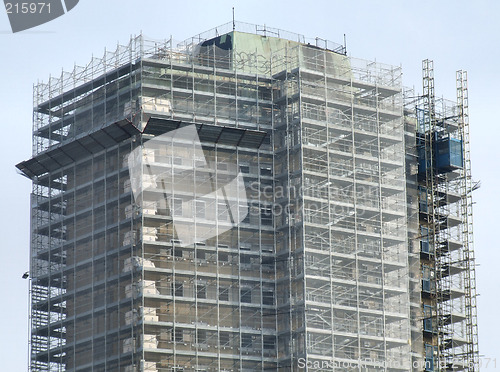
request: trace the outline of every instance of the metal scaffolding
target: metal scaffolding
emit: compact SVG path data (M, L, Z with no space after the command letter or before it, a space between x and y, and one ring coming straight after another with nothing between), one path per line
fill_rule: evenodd
M424 346L425 370L454 370L477 371L478 366L475 272L475 266L472 242L472 185L469 148L469 132L466 72L457 71L457 103L435 98L434 89L433 62L426 59L423 63L423 95L419 97L409 97L407 105L408 115L414 117L417 126L418 190L420 235L421 297L422 330Z
M289 191L280 203L287 203L290 211L279 228L284 232L284 247L277 255L288 262L287 279L278 284L278 290L289 298L279 305L280 312L288 312L288 323L278 323L279 347L283 345L284 360L280 366L296 366L301 357L313 365L319 365L318 370L332 370L328 361L359 363L366 360L365 369L377 369L383 361L387 370L404 370L412 367L408 343L410 339L408 265L404 168L404 133L400 79L400 70L394 67L360 61L326 51L300 45L279 54L285 58L277 59L272 70L280 88L275 101L282 110L281 122L277 122L274 144L277 150L277 186Z
M450 360L461 350L469 362L477 363L477 342L473 253L466 74L457 75L458 106L434 99L431 61L425 62L424 96L404 105L400 68L347 57L341 45L265 27L230 23L175 45L172 39L160 42L138 37L84 66L34 87L33 158L17 165L33 182L32 197L30 371L56 371L197 372L206 371L299 371L301 361L321 366L318 371L331 370L332 363L356 363L358 371L409 371L416 362ZM465 166L436 172L437 143L447 137L451 146L463 137Z

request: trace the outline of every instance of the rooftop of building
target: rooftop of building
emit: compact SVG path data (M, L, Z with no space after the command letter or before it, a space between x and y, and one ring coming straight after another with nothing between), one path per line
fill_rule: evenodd
M264 37L267 41L275 39L275 43L284 45L283 40L295 45L304 45L334 52L343 55L347 54L345 46L319 37L309 38L304 35L266 26L240 22L229 22L177 43L173 38L159 40L147 37L143 34L132 36L127 44L118 44L115 50L105 49L103 57L93 57L88 64L81 66L75 64L73 70L69 71L63 70L59 75L50 75L47 81L40 81L35 85L34 96L34 106L51 98L58 95L63 91L88 82L99 76L126 64L136 61L141 58L147 58L160 59L167 55L174 55L180 58L196 53L200 46L212 40L236 33L247 42L252 39L251 35Z
M201 44L206 41L210 40L235 31L238 32L282 39L287 40L301 44L312 46L346 55L346 46L323 38L317 37L311 38L300 34L263 25L259 25L242 22L229 22L189 38L177 44L178 49L188 48L192 46Z

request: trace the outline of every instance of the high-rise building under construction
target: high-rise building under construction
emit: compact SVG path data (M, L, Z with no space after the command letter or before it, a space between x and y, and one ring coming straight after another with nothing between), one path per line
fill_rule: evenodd
M348 57L342 45L264 27L232 23L180 43L150 41L140 36L84 66L34 86L33 157L17 166L34 183L31 198L30 327L30 371L212 372L219 371L478 371L478 359L474 257L472 245L472 214L467 83L466 71L457 72L457 100L453 102L435 98L432 60L423 61L423 94L403 89L401 68Z

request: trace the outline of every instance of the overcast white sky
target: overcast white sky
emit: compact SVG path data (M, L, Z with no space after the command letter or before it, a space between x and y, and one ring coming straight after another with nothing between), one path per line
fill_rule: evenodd
M455 100L455 70L462 69L468 70L473 177L483 185L474 195L475 246L478 264L478 302L480 351L485 357L498 359L496 368L500 368L499 323L500 250L497 237L500 202L497 191L500 175L496 163L500 158L496 151L500 141L498 116L500 76L500 1L492 0L419 1L347 0L230 1L80 0L79 4L69 13L51 22L28 31L12 35L6 13L0 9L0 103L2 138L0 164L5 183L1 184L4 193L0 227L2 231L0 269L0 370L10 372L25 371L27 367L27 307L28 301L27 282L20 277L28 269L30 181L16 173L14 165L31 156L32 87L38 80L46 81L49 75L59 75L62 68L70 71L74 64L86 65L93 55L102 56L104 48L115 49L117 42L126 43L131 35L142 32L149 37L159 39L172 37L182 40L230 21L233 5L238 21L261 24L302 34L308 37L319 37L342 43L344 32L347 37L348 54L358 58L374 60L403 67L405 85L414 86L421 92L421 60L434 59L436 95Z

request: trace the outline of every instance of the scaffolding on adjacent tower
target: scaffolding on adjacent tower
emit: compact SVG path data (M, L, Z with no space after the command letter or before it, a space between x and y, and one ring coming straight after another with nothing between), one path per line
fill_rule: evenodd
M478 341L476 292L475 269L475 258L473 246L473 233L472 192L475 187L472 180L471 170L470 147L469 119L468 106L468 89L467 72L461 70L457 72L457 103L459 111L459 115L461 136L463 140L464 154L464 175L463 190L462 194L464 198L462 205L462 214L464 221L462 236L464 245L463 258L466 266L464 282L465 296L467 351L466 356L468 365L472 365L477 366L479 362Z
M417 147L419 162L418 178L419 200L419 220L421 235L421 253L423 336L426 371L446 371L451 370L478 371L478 355L475 273L475 265L472 241L472 193L473 187L469 149L469 132L467 74L462 71L457 71L457 103L435 98L433 61L424 60L422 65L423 75L423 95L416 100L415 117L417 121Z

